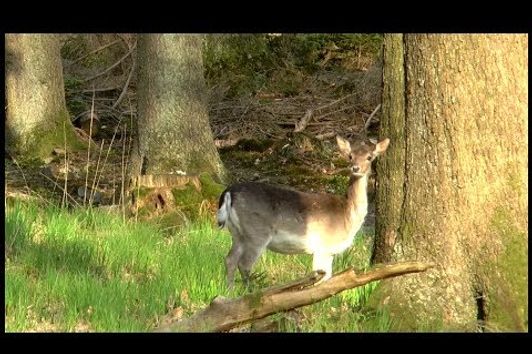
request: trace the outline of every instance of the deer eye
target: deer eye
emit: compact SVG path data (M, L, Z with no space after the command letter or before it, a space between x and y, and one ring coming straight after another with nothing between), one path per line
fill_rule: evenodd
M367 157L367 160L370 161L372 160L372 156L371 155Z
M349 155L349 159L351 162L352 158L352 155Z

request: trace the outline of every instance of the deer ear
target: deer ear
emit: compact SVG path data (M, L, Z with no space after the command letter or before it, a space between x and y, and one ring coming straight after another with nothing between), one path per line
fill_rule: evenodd
M348 141L343 138L339 136L336 136L336 139L339 149L343 154L348 155L351 153L351 147L349 141Z
M389 146L390 140L389 138L385 138L385 139L376 144L375 150L375 154L379 155L385 152Z

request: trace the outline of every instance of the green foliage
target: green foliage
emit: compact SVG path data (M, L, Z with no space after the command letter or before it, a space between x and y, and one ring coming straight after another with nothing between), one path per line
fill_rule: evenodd
M111 331L125 332L150 330L159 318L172 309L181 308L185 317L207 305L216 296L239 296L246 292L239 282L233 291L226 290L223 260L230 247L230 236L225 232L213 227L211 218L199 219L170 233L162 232L158 224L126 222L118 215L108 214L90 209L77 209L70 211L53 207L40 208L35 205L18 202L6 205L6 272L5 287L6 331ZM386 315L363 307L372 287L367 287L359 295L355 289L347 296L336 296L326 301L301 309L307 314L300 328L285 324L283 331L380 331L388 329ZM311 256L286 256L268 252L258 262L255 274L264 274L260 285L268 286L304 275L310 270ZM355 261L357 252L367 252L366 246L360 247L371 239L363 235L358 239L352 252L340 260L335 269ZM368 254L359 257L366 259Z
M174 222L182 223L183 221L189 220L194 221L202 217L201 206L204 201L211 202L209 203L217 202L218 198L225 188L226 187L214 181L211 175L204 173L199 176L201 184L201 191L198 192L193 185L188 185L183 188L177 189L172 189L172 194L176 203L176 211L162 217L166 222L168 224Z
M64 77L66 100L67 109L70 113L75 116L81 113L90 109L90 106L80 93L70 93L73 91L79 90L83 82L84 81L74 76L66 75Z
M64 79L65 90L67 91L72 90L76 90L81 88L83 83L83 80L79 78L71 76L66 76Z
M334 272L338 272L354 266L359 271L366 271L369 267L369 261L372 250L371 247L374 233L374 229L364 229L360 230L355 238L353 247L340 255L336 256L334 267ZM371 295L379 284L379 282L373 282L362 287L349 290L343 292L339 295L346 304L352 308L357 309L362 309L367 303Z
M62 58L73 61L76 60L81 59L78 63L87 68L101 68L112 64L117 58L120 52L113 47L87 55L92 51L105 44L106 42L104 37L107 37L107 41L109 42L114 39L112 34L95 35L93 34L71 34L65 36L63 42L61 49L61 54Z
M268 41L264 35L254 34L235 35L210 35L206 37L203 53L207 80L210 84L224 80L230 88L230 94L237 96L249 92L256 91L267 82L267 72L275 65L273 54L268 48Z
M273 145L274 141L267 139L263 140L251 139L240 139L236 145L223 149L225 151L239 150L242 151L253 151L262 152Z
M300 91L304 78L303 73L311 74L324 67L332 69L355 56L367 56L373 58L379 55L382 44L382 35L378 34L284 34L280 35L258 34L233 34L229 35L208 35L205 40L203 54L207 81L210 86L221 83L229 87L228 95L232 97L264 90L273 89L290 96Z
M177 208L181 211L188 220L196 220L199 216L199 207L203 199L202 195L191 185L187 185L184 189L173 189L172 193L176 203Z
M201 184L202 189L201 193L204 199L213 199L217 200L225 188L222 184L217 183L210 174L202 173L199 177Z
M64 40L63 44L61 48L61 57L70 60L75 60L80 57L80 53L84 53L89 51L87 39L82 35L68 35Z
M21 204L11 201L10 204L10 213L6 214L5 221L5 236L6 234L5 242L6 252L9 254L18 255L26 246L33 232L33 224L37 216L37 209L34 205L24 208Z
M350 52L360 51L366 55L373 56L378 56L382 43L382 35L378 34L290 34L274 38L272 41L272 49L278 56L285 57L297 67L301 68L311 73L320 68L320 62L324 57L328 51L343 53L340 58L348 56Z
M172 298L179 299L184 290L193 302L176 300L176 304L189 311L193 306L206 304L216 294L224 292L223 267L220 251L228 246L229 239L216 236L218 231L204 221L199 221L189 228L185 227L170 235L164 236L155 225L125 222L120 217L89 210L77 210L70 212L56 208L49 208L39 211L32 205L16 205L6 211L6 242L15 250L6 256L6 331L39 330L73 331L82 324L87 324L92 331L144 331L150 328L156 316L164 314L167 300Z

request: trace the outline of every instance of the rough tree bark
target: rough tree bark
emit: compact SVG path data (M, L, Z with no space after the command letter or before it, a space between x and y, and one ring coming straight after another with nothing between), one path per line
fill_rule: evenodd
M77 139L66 107L59 39L57 35L39 34L5 34L5 48L6 58L5 68L6 76L6 95L7 107L5 141L5 150L15 157L22 159L44 158L51 154L55 147L63 147L66 139L67 148L80 147L80 143Z
M202 39L200 35L141 34L138 41L138 139L133 149L131 175L198 174L203 172L220 178L223 174L223 168L216 149L209 124L206 97L206 85L204 81L201 48Z
M437 263L435 271L410 277L404 281L390 281L384 289L385 298L387 293L390 308L407 328L438 328L469 330L527 330L528 306L528 83L528 35L412 35L386 35L384 43L384 70L383 117L381 121L381 135L391 138L390 150L377 164L377 209L376 240L372 262L378 263L410 259Z

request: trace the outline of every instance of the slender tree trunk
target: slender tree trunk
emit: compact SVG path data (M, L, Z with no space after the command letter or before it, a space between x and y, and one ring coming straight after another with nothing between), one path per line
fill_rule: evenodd
M434 329L437 324L447 329L475 329L477 325L486 330L527 330L528 306L528 93L528 35L386 35L384 45L384 63L383 117L381 121L381 135L391 138L390 148L377 164L377 212L376 239L373 259L375 263L406 260L429 261L437 264L435 271L410 277L402 282L390 281L384 290L394 316L408 328Z
M201 48L201 35L144 34L139 36L138 51L139 60L138 81L138 139L132 155L132 175L191 174L207 173L213 176L222 177L223 167L215 147L209 123L206 96L206 85L204 81Z
M79 146L66 106L65 99L59 39L57 35L37 34L5 34L6 66L6 94L7 106L5 142L5 149L12 155L22 159L29 158L42 158L51 154L54 147L63 147L66 139L67 148Z

